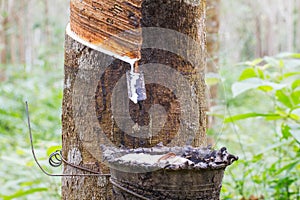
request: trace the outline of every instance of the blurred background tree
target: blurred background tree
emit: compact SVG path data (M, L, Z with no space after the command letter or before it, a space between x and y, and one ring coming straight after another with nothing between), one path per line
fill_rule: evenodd
M299 75L295 72L300 71L298 54L288 57L270 57L282 52L300 52L300 0L217 0L213 1L207 0L209 7L207 12L209 17L212 11L219 16L219 22L213 22L212 26L219 29L214 29L207 37L214 52L208 61L214 65L214 75L208 76L207 80L212 81L212 85L218 85L215 95L211 95L214 104L208 113L217 118L209 131L210 136L214 139L217 147L226 145L233 154L240 154L241 159L238 164L229 169L225 177L222 192L222 199L257 199L263 196L267 199L299 199L300 178L294 170L300 170L298 162L299 156L299 146L292 133L295 124L289 124L290 116L295 117L296 113L292 111L294 115L289 115L270 122L264 118L248 118L244 120L234 120L224 123L224 118L252 112L282 111L297 110L290 104L282 99L287 91L292 92L300 100L296 85ZM63 73L64 31L69 18L69 1L61 0L0 0L0 160L1 164L0 171L0 199L60 199L60 179L46 177L38 169L33 162L30 151L23 100L28 100L32 119L32 127L35 134L35 144L38 156L43 165L47 166L47 158L50 152L60 147L61 137L61 103L63 84ZM273 82L277 84L286 84L288 89L273 93L261 93L260 89L254 91L250 90L238 96L233 96L231 86L238 83L242 74L249 76L249 63L257 74L264 74L264 81ZM290 72L297 74L287 78L283 75ZM273 75L283 79L272 79ZM268 153L259 154L269 148ZM264 60L255 60L258 56ZM247 60L242 64L235 64ZM50 172L56 169L49 168ZM278 97L283 102L277 101Z
M267 55L274 55L284 51L295 52L299 51L300 45L299 31L300 31L300 0L265 0L261 1L257 0L242 0L238 1L230 0L225 1L221 1L221 11L220 30L221 52L225 54L222 58L226 58L236 62L247 59L252 59L255 57L261 57Z
M219 55L219 51L220 43L219 39L220 17L220 0L210 0L212 1L207 1L207 12L206 10L207 16L206 23L207 35L206 40L207 38L207 56L206 77L208 77L215 78L218 73ZM218 82L216 82L212 81L210 84L207 80L208 91L207 89L207 97L208 101L207 102L207 106L210 107L214 106L218 103L216 102L215 102L217 98L218 88ZM214 118L213 116L208 116L207 121L208 128L213 126ZM213 145L214 143L213 138L209 137L207 143Z
M47 1L41 0L0 0L0 47L1 63L18 64L25 64L27 68L33 66L37 61L42 60L47 56L47 60L50 60L56 57L62 59L62 55L64 32L64 28L69 20L68 13L68 1L60 0Z

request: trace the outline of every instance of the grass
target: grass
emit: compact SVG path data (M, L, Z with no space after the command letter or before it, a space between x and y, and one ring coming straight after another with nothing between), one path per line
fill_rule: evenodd
M275 199L277 200L300 199L300 177L299 173L300 167L300 152L299 148L300 142L290 130L297 126L299 130L300 122L299 108L300 102L299 86L298 86L300 63L299 54L283 54L286 55L294 55L287 58L281 58L285 56L266 57L258 64L253 65L254 72L256 69L259 73L255 74L245 65L235 66L235 71L239 71L234 76L224 73L224 95L218 98L223 99L226 116L220 114L221 118L217 119L215 126L219 129L210 131L217 140L217 146L227 146L230 151L240 157L239 161L227 169L224 178L222 192L222 199ZM231 91L232 85L242 83L240 82L249 83L245 79L258 78L259 77L263 80L274 85L285 84L284 88L267 88L263 86L257 87L244 92L234 98ZM232 71L232 67L221 69ZM244 80L238 80L239 76L245 78Z

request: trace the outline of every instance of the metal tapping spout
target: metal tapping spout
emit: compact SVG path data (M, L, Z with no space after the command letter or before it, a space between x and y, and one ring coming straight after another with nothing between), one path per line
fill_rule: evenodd
M135 104L146 99L147 98L146 93L146 89L145 85L144 76L143 72L139 70L138 63L139 62L135 62L132 66L131 64L131 70L126 72L127 83L128 95L129 99L132 100Z

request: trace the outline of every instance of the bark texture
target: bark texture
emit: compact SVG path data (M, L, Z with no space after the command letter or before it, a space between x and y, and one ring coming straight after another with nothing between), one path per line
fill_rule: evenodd
M104 173L108 173L109 169L101 160L100 144L131 147L129 148L144 147L150 147L162 142L166 145L183 145L187 143L197 146L205 145L206 118L205 113L205 85L204 81L205 53L205 27L204 23L205 9L205 1L200 1L198 5L189 4L184 1L154 0L143 0L141 6L141 28L153 27L169 29L182 34L198 42L199 46L186 49L187 42L173 40L179 48L185 46L180 54L157 48L151 48L146 45L142 47L141 54L140 66L144 65L147 95L147 99L139 104L128 101L125 77L125 72L130 69L130 65L124 62L94 50L81 44L70 37L66 35L65 46L65 76L62 119L63 127L63 154L71 163ZM100 177L67 177L62 180L62 193L63 199L73 200L82 199L111 199L111 186L107 178L99 176ZM194 131L187 118L194 116L183 109L190 103L192 98L187 97L183 100L178 97L176 89L169 88L157 83L146 82L150 79L157 76L159 80L173 80L174 87L180 87L180 82L175 75L159 70L165 65L183 75L190 85L190 93L196 96L198 103L196 109L200 112L197 121L200 127ZM127 116L117 108L128 105L128 114L131 120L129 122L132 126L130 130L137 131L145 126L148 127L149 135L145 137L136 137L133 133L129 133L120 128L124 126L115 120L124 118L123 123L128 123ZM154 37L155 41L151 41L151 29L143 33L143 44L158 45L165 42L165 37ZM83 173L65 164L64 169L64 174ZM146 67L153 63L158 63L156 70L158 74ZM192 136L184 134L184 130L191 130L196 133ZM193 62L187 61L184 56L191 55ZM181 119L183 115L187 116L186 121ZM152 115L154 109L156 115Z
M63 103L62 126L63 156L69 160L73 164L82 166L103 173L108 173L109 171L107 167L99 161L100 156L92 155L88 145L95 146L95 153L97 153L99 146L97 135L97 130L93 130L98 126L98 124L90 126L83 124L88 120L93 121L93 117L96 113L91 113L83 115L81 114L89 112L89 108L95 105L83 105L81 104L87 101L83 98L93 98L88 93L94 93L95 88L89 87L85 87L91 82L89 81L98 80L92 75L96 75L100 69L96 67L102 64L100 59L104 60L107 59L113 59L101 53L88 48L72 39L68 36L66 36L65 43L65 78ZM108 192L109 188L108 180L104 177L98 176L100 177L64 177L62 180L62 199L74 200L81 199L109 199L110 192ZM65 165L63 170L64 174L72 174L85 173L68 165ZM76 90L82 91L83 88L87 94L76 94ZM86 67L85 74L79 70ZM76 84L76 81L85 83L84 85ZM96 134L86 135L90 133L94 133ZM73 105L77 103L78 107ZM77 99L74 95L78 95ZM83 126L79 126L81 122ZM84 128L88 128L84 132ZM82 98L80 102L79 98Z

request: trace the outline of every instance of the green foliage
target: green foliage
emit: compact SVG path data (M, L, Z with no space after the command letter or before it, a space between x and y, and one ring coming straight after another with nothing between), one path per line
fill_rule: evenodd
M225 175L223 193L224 199L237 199L237 191L240 198L248 198L252 195L259 197L262 195L265 199L280 199L289 200L300 199L300 195L299 191L300 185L300 149L299 151L300 140L300 54L285 53L272 57L266 57L238 64L238 66L243 68L237 81L232 84L232 98L226 101L229 111L229 116L225 118L225 131L227 139L224 143L233 143L233 141L228 141L233 134L235 137L234 143L239 145L239 151L243 153L242 157L235 166L228 169L228 179ZM233 133L228 133L230 130L228 125L233 125ZM238 105L234 102L243 102Z
M8 65L4 66L0 66L0 70L4 78L0 85L0 150L0 178L0 183L1 187L0 194L0 199L8 200L11 199L60 199L60 179L56 178L48 177L41 172L34 162L30 149L28 130L25 112L25 100L29 101L29 108L37 156L43 166L47 168L48 164L48 151L59 148L61 137L61 124L60 119L61 113L60 109L62 96L62 80L63 72L61 66L59 69L43 64L36 65L31 69L21 66L14 66ZM61 173L60 169L55 173ZM54 170L49 167L48 171Z

